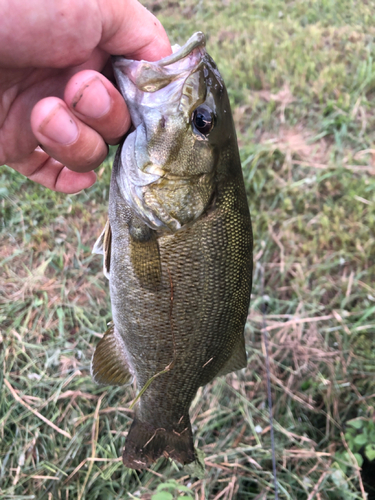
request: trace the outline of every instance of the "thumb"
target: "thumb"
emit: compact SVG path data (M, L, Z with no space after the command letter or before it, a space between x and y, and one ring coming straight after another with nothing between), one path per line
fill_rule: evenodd
M154 61L171 54L171 46L165 31L163 27L156 17L136 0L102 0L101 2L103 29L100 47L106 52L113 55L122 55L128 58Z

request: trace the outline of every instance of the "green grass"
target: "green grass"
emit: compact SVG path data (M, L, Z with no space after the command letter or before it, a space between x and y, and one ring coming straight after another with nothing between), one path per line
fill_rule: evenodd
M277 468L280 499L362 499L359 464L363 466L363 482L369 492L375 469L366 457L364 444L373 431L375 396L375 158L372 148L375 138L375 65L374 58L375 14L371 2L331 1L308 2L211 0L205 2L156 0L148 5L164 23L172 41L182 43L196 30L206 31L209 49L225 79L233 106L255 236L254 286L246 333L249 361L248 370L222 378L201 389L191 408L196 444L206 455L206 478L192 478L178 467L163 460L142 475L124 468L119 458L132 417L129 405L135 394L134 388L99 388L90 380L89 365L93 350L111 317L107 282L102 275L100 258L90 251L105 222L110 172L109 162L101 169L97 185L75 197L52 193L3 166L0 170L0 332L0 499L151 499L159 487L159 500L189 495L178 487L187 486L193 499L274 499L261 310L263 293L267 305L266 321L270 342Z

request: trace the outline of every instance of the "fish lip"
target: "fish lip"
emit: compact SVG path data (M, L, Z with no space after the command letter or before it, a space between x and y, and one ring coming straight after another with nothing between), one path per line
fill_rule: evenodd
M164 67L172 64L179 61L184 58L188 56L193 50L197 48L201 48L205 47L206 43L206 38L204 33L199 31L193 34L186 43L175 52L157 61L149 62L149 64L154 65L158 65ZM134 60L127 59L123 56L115 55L111 55L112 64L116 67L121 68L128 65ZM137 62L142 62L147 63L148 61L141 60Z
M201 48L205 47L206 43L206 38L204 32L195 32L189 39L185 44L172 54L158 61L158 65L164 67L179 61L187 56L192 53L195 48Z

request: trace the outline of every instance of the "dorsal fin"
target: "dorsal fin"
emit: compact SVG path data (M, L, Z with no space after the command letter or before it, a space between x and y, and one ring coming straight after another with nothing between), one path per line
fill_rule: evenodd
M95 244L93 248L92 253L103 255L103 273L109 280L110 276L110 271L111 249L111 242L112 238L111 229L108 219L103 230Z
M112 324L107 330L97 346L91 361L91 374L94 381L100 385L124 385L131 382L133 377L130 373L125 353L125 348L122 340L116 332L114 325Z

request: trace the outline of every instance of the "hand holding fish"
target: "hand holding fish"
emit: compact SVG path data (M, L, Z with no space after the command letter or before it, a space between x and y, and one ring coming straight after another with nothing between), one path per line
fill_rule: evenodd
M21 0L6 0L0 3L0 18L8 21L2 24L0 34L0 164L6 164L35 181L51 189L67 193L74 193L92 185L96 178L93 169L100 165L107 153L107 144L116 144L130 127L130 116L122 96L102 73L108 68L110 54L121 55L134 59L157 60L171 53L171 48L166 34L159 21L136 0L92 0L77 2L70 0L55 2L42 0L26 3Z
M206 51L204 33L196 32L183 46L175 45L172 54L155 62L136 61L121 57L112 57L116 80L130 112L134 128L119 147L114 161L110 188L108 221L94 248L94 253L102 254L104 275L109 279L113 321L96 347L91 366L92 378L101 385L125 385L135 381L139 392L132 405L135 410L134 421L127 434L123 456L125 466L137 469L147 468L161 456L186 464L199 461L194 444L188 409L199 388L217 377L247 367L244 328L248 312L252 275L252 231L235 130L227 91L216 64Z

